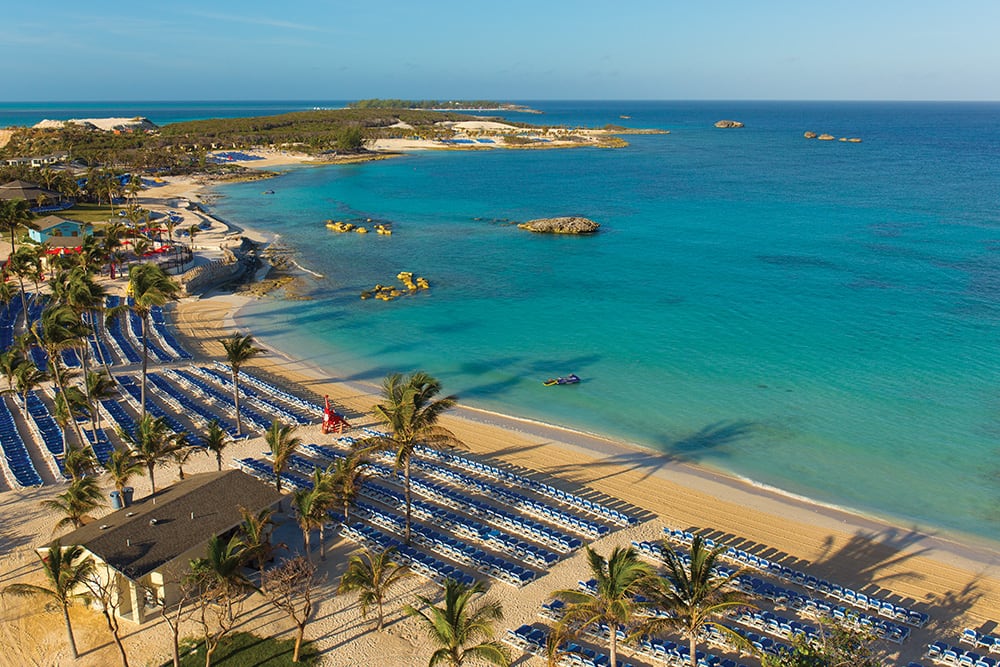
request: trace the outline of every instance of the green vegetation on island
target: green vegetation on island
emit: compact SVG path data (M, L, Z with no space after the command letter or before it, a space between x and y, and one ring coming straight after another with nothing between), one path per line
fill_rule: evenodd
M459 110L495 110L542 113L523 105L487 100L451 100L447 101L435 100L415 100L371 98L349 103L347 108L362 109L386 109Z

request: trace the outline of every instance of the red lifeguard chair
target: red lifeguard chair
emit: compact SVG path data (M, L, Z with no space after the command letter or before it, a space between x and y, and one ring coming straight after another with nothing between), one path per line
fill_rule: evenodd
M328 396L324 396L325 402L324 415L322 429L322 434L329 434L335 431L343 434L344 428L351 428L344 418L336 414L330 407Z

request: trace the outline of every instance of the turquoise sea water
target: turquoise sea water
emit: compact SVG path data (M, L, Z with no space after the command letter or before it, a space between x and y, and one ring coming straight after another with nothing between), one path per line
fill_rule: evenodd
M998 352L1000 252L1000 144L988 129L1000 119L998 105L548 103L538 122L597 125L614 122L670 129L671 135L631 136L629 149L420 154L364 165L295 169L268 184L277 194L263 197L261 183L226 186L215 210L226 218L278 234L299 252L303 265L326 276L311 285L312 302L260 301L245 311L243 321L256 333L349 379L376 382L388 371L429 370L467 404L620 438L813 498L916 523L995 537L1000 535ZM532 236L500 221L579 213L602 222L602 233L590 239ZM358 300L359 291L390 281L403 269L430 279L431 292L389 303ZM393 237L328 233L323 219L391 219ZM862 137L861 145L804 140L804 130ZM585 380L578 386L545 388L542 379L574 371ZM719 131L711 123L730 116L747 123L743 130Z
M310 283L311 301L262 300L245 309L240 320L253 332L350 380L377 382L389 371L428 370L470 405L607 435L807 496L911 523L1000 539L1000 175L1000 104L533 102L545 116L512 115L514 120L599 126L609 123L670 129L671 135L630 136L628 149L422 153L371 164L291 169L275 181L224 186L214 212L234 222L275 233L297 250L301 264L325 276ZM603 225L595 238L533 236L503 222L566 214L587 215ZM390 303L358 299L361 290L394 280L401 269L429 278L431 291ZM392 220L394 236L328 233L325 218ZM863 138L861 144L804 140L805 130ZM585 380L577 386L545 388L541 380L574 372ZM743 130L718 130L711 125L722 117L742 120Z

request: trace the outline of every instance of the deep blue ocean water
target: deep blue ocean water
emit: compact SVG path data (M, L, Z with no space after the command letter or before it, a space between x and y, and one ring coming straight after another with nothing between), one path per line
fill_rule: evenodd
M1000 104L915 103L533 102L543 116L512 115L512 120L593 126L610 123L668 129L669 135L629 136L627 149L418 153L374 164L297 168L270 182L224 186L214 211L231 221L274 233L298 251L301 264L325 276L309 284L310 301L262 300L245 309L241 320L251 331L348 379L377 382L389 371L428 370L466 404L603 434L806 496L921 526L1000 538L1000 135ZM600 221L602 233L588 238L545 237L521 231L506 222L567 213ZM392 281L402 269L428 278L432 290L389 303L359 300L361 290ZM369 218L393 221L393 237L327 232L323 220ZM860 144L805 140L805 130L863 138ZM545 388L541 380L572 372L585 379L577 386ZM719 130L711 125L724 117L745 122L743 130Z

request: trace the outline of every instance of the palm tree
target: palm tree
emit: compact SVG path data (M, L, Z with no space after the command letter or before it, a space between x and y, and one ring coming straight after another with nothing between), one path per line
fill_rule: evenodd
M634 599L646 580L653 575L652 567L640 559L635 549L631 547L625 548L616 547L607 560L588 546L586 552L591 575L596 581L596 593L591 593L573 589L555 591L554 595L566 603L566 611L560 622L561 630L579 623L580 629L593 624L605 624L609 626L609 657L611 667L617 667L617 629L632 623L640 605Z
M8 391L13 392L16 373L19 366L26 360L21 352L14 345L6 350L0 352L0 371L8 381Z
M302 531L304 540L305 557L310 557L311 549L310 545L311 541L310 537L312 529L320 529L326 520L326 514L332 502L332 497L327 489L320 485L314 485L313 488L296 490L293 494L292 505L296 512L298 524ZM321 537L321 551L323 546Z
M227 361L231 367L233 386L233 394L236 413L237 437L242 435L241 419L239 405L239 374L241 365L264 350L254 346L254 337L250 334L241 337L237 332L220 339L225 351Z
M80 320L84 322L84 314L102 310L105 302L106 291L102 285L97 284L88 268L79 266L75 266L60 276L60 280L50 281L53 291L53 298L70 308ZM84 378L89 374L89 348L88 339L92 336L97 339L96 318L91 317L88 324L84 324L85 335L79 338L78 350L83 366ZM88 410L94 411L93 397L89 394L89 385L86 385Z
M366 478L366 466L370 464L364 457L363 452L356 452L350 456L336 459L326 470L330 478L330 487L336 502L343 510L344 522L348 521L350 507L354 504Z
M5 271L17 277L20 289L20 296L23 314L26 327L29 320L28 313L26 293L24 282L24 278L34 278L40 271L40 267L36 256L31 248L23 247L13 252L9 256L5 267Z
M22 403L24 414L26 420L30 419L27 409L27 402L28 396L31 392L49 379L48 374L38 368L31 359L23 359L21 364L14 370L14 386L22 398Z
M688 637L691 667L697 667L696 649L699 634L704 625L710 625L727 634L734 635L725 625L714 620L736 607L751 606L744 594L734 589L733 582L742 572L738 570L724 575L716 573L717 561L727 548L720 545L711 550L706 546L701 535L696 535L691 545L690 566L686 565L679 555L665 544L664 557L667 567L665 575L646 580L643 594L650 606L667 613L652 617L640 624L637 632L641 634L661 632L666 628L678 630Z
M65 391L57 392L53 402L54 406L53 417L62 430L64 451L68 449L66 433L71 424L79 431L79 426L76 422L79 416L87 414L87 400L85 394L78 387L71 385L66 387ZM81 439L79 443L80 447L84 447L87 442Z
M62 547L60 540L56 539L45 548L45 555L39 555L49 587L21 583L8 585L2 592L21 597L46 597L58 604L62 609L72 656L74 659L79 658L68 610L70 604L77 600L88 600L88 593L79 591L95 574L95 565L93 559L83 556L84 550L82 546L77 545Z
M101 412L99 406L100 402L114 397L116 394L116 385L109 373L102 369L99 371L92 371L86 374L85 381L89 397L93 404L93 409L91 413L92 425L95 437L98 431L102 428L101 423Z
M244 553L245 562L255 562L260 574L261 587L263 588L265 583L264 571L265 565L273 556L275 551L287 545L281 544L272 544L272 537L275 524L272 518L274 510L270 508L264 509L255 514L243 507L239 508L242 519L239 530L240 538L245 548Z
M181 482L186 478L183 467L195 452L195 447L189 444L187 440L186 433L181 433L176 435L175 446L170 453L169 458L178 466L178 478Z
M97 466L97 460L92 450L88 447L64 447L63 468L70 476L74 482L88 474L93 473Z
M141 319L142 346L143 350L142 361L140 406L142 415L146 415L146 385L148 358L148 348L147 341L150 311L155 306L164 306L168 301L177 299L179 287L156 263L143 263L130 267L127 291L134 301L131 306L124 305L107 311L109 317L118 316L124 309L131 308Z
M162 416L154 418L151 414L143 414L137 423L135 433L131 434L123 430L119 430L119 435L129 446L135 459L146 466L151 485L151 495L156 493L154 469L168 458L178 446L177 435L172 432Z
M453 407L457 401L456 395L434 400L441 389L440 381L423 372L418 372L406 377L398 373L388 375L383 381L381 392L382 402L373 407L374 416L389 430L388 436L371 438L367 444L374 448L395 452L395 468L404 472L405 511L405 542L410 543L411 508L410 461L418 444L451 446L461 443L451 432L438 425L438 419L443 412Z
M432 606L432 600L420 595L415 596L426 609L421 611L409 605L405 608L407 614L421 619L432 643L440 647L432 655L428 663L429 667L444 663L453 667L462 667L466 658L504 667L510 665L510 658L504 646L498 641L491 639L495 633L494 622L503 619L502 605L496 601L486 601L473 611L470 605L473 597L484 592L485 588L481 582L476 582L470 586L449 578L445 583L445 595L443 607Z
M201 592L202 604L206 605L214 602L221 606L222 613L216 620L217 629L212 633L203 616L203 625L205 632L206 667L211 664L212 656L223 636L233 627L235 619L234 607L237 597L255 588L243 573L244 555L245 546L238 535L234 535L225 543L217 536L213 536L208 543L205 557L191 560L190 565L191 573L188 580L197 585Z
M394 560L398 550L394 547L390 547L380 552L365 549L360 555L353 555L349 560L346 571L342 576L336 594L358 592L363 616L367 617L369 608L374 605L377 612L377 630L381 631L384 626L384 602L390 591L399 583L411 574L406 566Z
M282 424L279 420L275 420L265 435L265 442L270 448L272 459L272 466L275 476L275 487L277 492L281 494L281 475L286 469L291 456L296 452L301 443L301 439L292 435L297 430L297 426Z
M133 477L142 476L144 464L136 459L132 451L115 449L103 465L105 471L108 472L120 497L124 495L124 489Z
M56 524L54 532L66 526L77 528L83 525L83 519L86 515L104 504L102 492L95 477L82 477L71 482L64 493L58 494L55 498L42 501L41 505L47 509L51 509L64 515Z
M19 226L32 226L31 221L33 215L30 209L30 203L26 200L18 199L16 200L0 200L0 231L4 230L9 231L11 242L11 253L13 254L16 250L16 231Z
M54 381L60 393L65 393L67 389L61 371L61 351L77 347L86 335L86 330L79 317L70 307L63 305L45 308L40 319L31 329L39 345L46 350ZM73 418L71 421L79 441L84 442L78 423Z
M210 455L214 453L217 463L217 468L220 472L222 468L223 453L228 444L232 441L227 433L221 426L217 420L213 419L209 424L208 429L203 437L204 449L205 453Z

